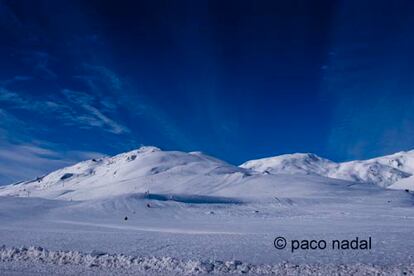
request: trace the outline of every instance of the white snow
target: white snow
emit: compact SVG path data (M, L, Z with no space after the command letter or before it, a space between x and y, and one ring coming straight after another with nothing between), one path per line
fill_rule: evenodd
M308 264L296 265L285 262L277 265L259 265L251 264L235 260L231 261L211 260L202 261L198 260L181 260L169 257L150 257L128 256L120 254L110 254L98 251L93 251L90 253L84 253L76 251L50 251L41 247L35 247L7 248L3 246L0 249L0 262L29 262L35 265L39 263L49 265L55 265L54 270L60 274L65 273L62 266L69 266L74 265L86 268L90 268L89 273L93 272L101 274L110 272L111 275L162 275L166 274L175 275L179 275L222 274L245 274L247 273L257 275L309 275L317 272L326 275L374 275L378 276L385 275L405 275L414 273L414 265L400 266L390 266L386 267L375 265L357 264L338 266L318 264Z
M404 272L412 274L414 261L412 231L414 224L414 193L403 191L412 187L413 151L364 161L336 163L312 154L293 154L248 162L238 167L199 152L163 151L154 147L143 148L111 157L82 162L31 181L0 187L0 247L0 274L67 274L87 273L95 275L138 274L171 275L214 273L286 274L291 275L322 274L398 275ZM273 241L279 235L289 239L347 239L373 237L373 250L365 251L305 250L294 252L274 249Z
M0 188L0 195L27 197L39 197L52 199L75 200L85 200L112 197L119 195L150 192L154 194L178 194L216 196L238 198L271 198L277 195L299 197L314 194L333 194L347 188L348 182L333 179L329 180L316 174L309 176L299 174L295 175L277 174L265 175L255 171L231 165L223 161L198 153L188 153L172 151L162 151L153 147L145 147L134 151L96 160L88 160L51 173L43 177L30 181Z
M249 171L226 163L217 159L198 153L188 153L172 151L166 152L154 147L142 147L140 149L110 157L85 161L56 171L37 179L15 185L3 187L0 191L0 195L26 196L72 200L80 200L96 198L149 191L163 193L213 194L230 182L237 181L249 175Z
M402 179L410 177L414 174L414 151L401 152L387 156L366 160L337 163L327 159L309 153L303 154L288 154L279 156L248 161L239 166L240 167L257 171L263 173L279 174L283 173L290 174L310 174L351 181L365 183L372 183L382 187L387 187Z
M405 190L414 191L414 176L409 176L411 177L404 178L399 180L387 188L393 189L400 190Z

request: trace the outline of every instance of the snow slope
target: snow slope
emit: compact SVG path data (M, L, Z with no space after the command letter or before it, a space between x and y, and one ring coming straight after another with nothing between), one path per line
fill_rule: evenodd
M414 191L414 176L409 176L411 177L404 178L399 180L390 186L389 187L390 189L403 190L407 190Z
M372 183L382 187L390 187L396 189L413 189L412 176L414 172L414 151L398 153L368 160L337 163L309 153L304 154L296 153L249 161L238 167L199 152L163 151L155 147L140 147L142 148L110 157L88 160L59 170L33 180L0 187L0 195L71 200L85 200L148 192L164 196L169 195L202 195L214 197L247 198L267 198L277 196L299 197L332 195L346 191L350 183ZM360 189L373 189L369 186Z
M312 275L339 274L346 267L359 270L364 266L362 276L372 270L372 264L380 265L376 271L385 275L389 269L405 270L412 266L414 241L411 237L414 224L413 196L409 193L384 189L371 185L355 185L349 182L338 181L334 184L329 184L332 179L317 177L308 180L287 175L284 181L277 182L274 190L268 192L273 198L261 198L255 201L243 201L233 198L184 194L146 194L139 193L110 196L79 201L75 200L0 196L0 275L13 270L17 275L60 275L65 274L72 275L81 269L80 275L86 274L85 269L92 269L88 275L124 275L126 270L135 275L190 275L208 273L240 273L244 271L243 264L248 266L247 273L258 275L256 268L261 269L263 274ZM279 250L274 248L273 241L278 235L290 239L348 239L373 237L373 250L303 250L292 253L289 249ZM287 263L291 264L289 271L278 270ZM309 270L300 269L310 265ZM15 249L23 246L30 249ZM272 179L271 175L262 179ZM286 182L294 179L298 181Z
M34 180L0 188L0 195L8 195L50 198L72 200L80 200L105 197L131 193L143 193L147 191L163 193L213 194L222 187L233 181L237 181L251 175L247 169L237 167L198 152L188 153L173 151L163 151L154 147L141 147L140 149L110 157L85 161L56 171Z
M309 153L302 154L298 153L294 154L290 154L248 161L239 167L252 170L267 174L306 174L323 176L331 178L363 183L372 183L382 187L388 187L401 180L409 177L414 174L414 150L366 160L337 163Z
M303 196L333 194L346 190L350 183L374 183L381 187L387 187L395 183L392 188L412 189L412 184L397 184L398 181L408 179L414 171L414 151L398 153L393 155L362 161L338 163L310 154L290 154L249 161L238 167L198 152L163 151L155 147L140 147L142 148L110 157L88 160L53 172L33 180L0 187L0 195L71 200L85 200L148 192L161 195L181 194L239 198L256 198L280 196L299 197Z
M272 157L248 161L241 165L240 167L268 174L304 174L323 175L327 175L329 172L338 165L332 161L320 157L314 154L308 153L296 153L294 154L288 154Z
M376 175L368 167L376 166L380 176L402 169L410 170L411 160L407 155L381 159L362 164L356 161L339 169L337 163L309 154L295 154L273 158L272 162L262 162L262 167L238 167L198 152L163 151L154 147L143 147L137 150L96 160L88 160L54 172L34 180L0 187L0 274L28 275L33 274L74 275L77 271L94 275L123 275L127 272L137 275L178 275L240 273L261 274L284 273L289 275L326 274L348 274L353 272L386 274L402 271L412 272L414 239L410 239L414 225L413 193L389 189L359 181ZM276 250L272 241L280 235L288 239L348 239L373 237L373 250L323 250L290 252L289 248ZM332 178L332 172L354 176L348 180ZM372 263L380 266L372 271Z
M187 153L174 151L163 151L154 147L144 147L140 149L110 157L85 161L56 171L37 179L12 185L0 187L0 196L38 197L52 199L75 200L86 200L112 197L122 195L149 193L161 197L176 195L200 195L209 196L214 202L214 197L249 198L272 198L276 196L282 196L297 197L334 195L348 190L349 182L327 178L317 174L311 175L262 174L252 170L238 167L198 152ZM356 187L352 189L372 190L372 187ZM191 201L195 198L187 198Z

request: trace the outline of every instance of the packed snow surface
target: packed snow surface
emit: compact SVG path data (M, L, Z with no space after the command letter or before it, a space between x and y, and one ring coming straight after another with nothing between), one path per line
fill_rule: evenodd
M111 157L85 161L32 180L0 187L0 274L21 275L46 274L70 274L121 275L125 274L148 275L218 274L231 273L304 275L308 274L333 275L413 275L414 221L412 182L414 152L406 152L364 161L336 163L312 154L295 154L250 161L238 167L199 152L188 153L173 151L163 151L154 147L143 148ZM292 252L290 247L292 240L337 240L367 239L372 238L372 248L368 250L303 249ZM286 237L288 247L276 250L273 242L276 237Z
M120 254L108 254L104 252L94 251L90 253L84 253L76 251L50 251L41 247L17 248L12 248L0 247L0 262L17 262L22 261L36 265L40 263L45 266L56 265L61 266L59 272L62 274L69 272L73 265L83 267L83 272L94 273L108 273L108 275L126 274L135 275L159 275L170 274L177 275L200 274L217 274L221 275L232 274L246 274L269 275L273 274L280 275L305 275L312 274L316 272L326 275L374 275L378 276L387 275L405 275L414 273L414 265L400 267L396 266L384 266L362 264L344 265L340 266L315 264L311 265L308 264L296 265L288 263L283 263L275 265L255 265L235 260L231 261L211 261L189 260L185 261L169 257L144 257L128 256ZM45 268L43 266L41 269L32 269L33 273ZM61 265L70 267L64 270Z

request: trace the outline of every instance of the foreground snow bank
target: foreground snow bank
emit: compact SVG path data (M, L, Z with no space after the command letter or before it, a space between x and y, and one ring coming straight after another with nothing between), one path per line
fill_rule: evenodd
M211 274L242 274L246 273L256 275L264 274L297 275L381 275L414 275L414 264L408 265L378 266L363 264L337 265L317 264L304 264L298 265L287 263L283 263L275 265L256 265L245 263L238 261L206 261L188 260L186 261L168 257L144 257L128 256L121 254L109 254L102 252L94 251L90 253L84 253L76 251L51 251L38 247L7 248L3 245L0 249L0 262L4 263L11 262L19 263L24 262L28 262L39 265L44 264L59 266L81 266L103 270L126 269L130 272L141 274L171 274L176 275Z

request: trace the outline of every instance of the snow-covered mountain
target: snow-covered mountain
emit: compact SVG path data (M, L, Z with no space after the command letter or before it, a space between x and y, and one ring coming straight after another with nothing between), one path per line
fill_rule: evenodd
M394 189L411 189L413 185L414 161L414 151L401 153L369 160L338 163L310 154L290 154L249 161L238 167L199 152L163 151L155 147L140 147L142 148L114 156L84 161L69 167L64 168L33 180L0 187L0 195L71 200L95 199L146 193L164 195L199 195L217 197L241 198L245 197L256 198L283 196L293 197L333 195L345 191L351 184L362 183L369 189L373 186L365 183L373 183L384 188L390 186Z
M400 181L412 183L414 179L409 177L414 174L414 149L413 151L401 152L386 156L366 160L337 163L309 153L303 153L289 154L249 161L239 166L242 168L253 170L265 174L301 174L325 176L331 178L363 183L372 183L382 187L388 187L392 185L392 188L401 187L396 184ZM401 185L405 189L408 185Z
M248 161L239 166L242 168L249 169L259 172L267 174L306 174L321 175L326 176L330 170L337 166L337 164L329 160L320 157L314 154L308 153L297 153L293 154L288 154L272 157Z
M53 172L45 176L29 181L7 186L0 187L0 195L9 195L67 199L88 199L132 193L144 193L148 191L156 191L162 193L179 193L210 194L224 186L228 183L236 181L250 175L249 171L198 152L187 153L175 151L162 151L155 147L141 147L140 149L110 157L88 160Z
M371 250L369 254L355 250L332 250L333 258L341 263L345 260L354 263L376 259L392 262L404 263L412 260L412 242L409 238L414 224L413 193L386 189L360 181L393 181L398 178L405 182L413 177L404 177L412 166L411 155L403 154L366 161L357 161L340 164L309 154L292 154L246 163L243 169L199 152L163 151L154 147L142 148L114 156L84 161L30 181L0 187L0 243L7 246L28 245L23 249L8 249L0 246L0 270L6 266L6 275L10 268L8 261L20 267L24 261L35 268L57 262L50 271L42 274L73 274L73 268L79 265L79 269L94 268L93 274L110 274L114 271L130 271L135 266L141 266L135 273L140 275L201 274L210 272L249 273L253 275L276 271L270 266L266 265L270 270L241 270L240 265L223 260L239 260L254 263L267 263L293 261L317 262L328 258L325 251L316 249L313 255L307 251L275 250L271 245L275 234L286 237L313 237L326 240L353 238L357 232L360 237L372 237L379 241L392 239L378 250ZM200 260L201 268L186 267L182 270L174 270L178 260ZM164 273L160 270L165 263L173 269ZM63 258L67 270L57 270ZM62 250L47 253L43 248L56 248ZM101 252L120 255L112 260L109 255ZM211 260L214 251L214 265L203 260ZM92 253L84 255L69 250ZM125 269L115 266L125 262ZM127 260L125 253L134 257ZM217 269L228 263L228 268ZM42 246L30 249L30 245ZM162 256L158 260L152 256Z

